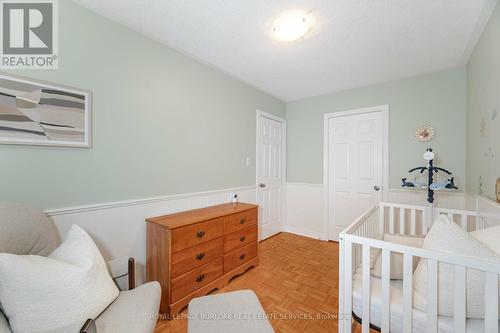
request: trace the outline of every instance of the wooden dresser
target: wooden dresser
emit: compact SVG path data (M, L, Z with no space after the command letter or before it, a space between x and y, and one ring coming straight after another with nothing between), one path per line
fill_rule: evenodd
M146 219L147 223L147 281L160 281L162 289L160 312L171 317L179 312L192 298L202 296L217 288L221 288L228 283L231 278L245 272L248 268L258 265L258 205L243 203L230 203L226 204Z

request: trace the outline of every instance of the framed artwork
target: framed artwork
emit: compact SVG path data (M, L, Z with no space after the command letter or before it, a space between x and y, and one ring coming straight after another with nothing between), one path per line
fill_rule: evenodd
M416 129L415 134L417 141L422 142L428 142L432 140L434 138L435 134L434 128L430 126L421 126Z
M10 75L0 74L0 144L33 145L79 147L88 148L92 146L92 94L88 91Z

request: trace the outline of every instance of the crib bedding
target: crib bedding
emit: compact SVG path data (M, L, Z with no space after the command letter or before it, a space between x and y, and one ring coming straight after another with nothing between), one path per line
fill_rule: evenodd
M390 298L391 300L390 313L390 320L391 324L390 329L391 333L398 333L403 332L403 280L391 280ZM371 296L370 323L381 328L381 279L371 276ZM353 276L353 311L360 319L362 316L362 279L361 268ZM426 326L427 320L425 312L413 308L413 332L417 333L426 332ZM454 333L453 317L438 316L438 333ZM466 322L466 333L479 333L484 332L484 321L479 319L468 319Z

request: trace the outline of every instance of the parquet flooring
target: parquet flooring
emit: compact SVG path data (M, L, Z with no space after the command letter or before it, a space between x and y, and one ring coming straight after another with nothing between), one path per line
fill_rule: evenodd
M244 274L235 278L223 289L214 293L218 293L244 289L251 289L256 293L265 310L270 316L271 324L277 333L326 333L337 332L338 294L338 244L333 242L326 242L287 233L281 233L260 243L259 248L260 265L256 268L252 268ZM187 320L183 318L178 318L170 321L159 320L154 333L187 333ZM187 314L185 310L180 314Z

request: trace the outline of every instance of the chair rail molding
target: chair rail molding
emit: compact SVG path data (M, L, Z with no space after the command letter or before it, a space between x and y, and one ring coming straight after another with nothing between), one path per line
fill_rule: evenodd
M244 186L210 191L148 198L97 204L74 207L44 210L54 223L62 239L73 224L79 225L90 234L106 260L122 257L134 257L136 261L136 277L137 285L142 284L145 280L146 246L146 225L145 218L153 216L157 216L231 202L234 194L238 194L239 202L256 203L256 186Z
M216 194L226 194L229 192L233 194L242 191L256 189L255 185L247 186L201 192L197 192L164 196L153 197L112 202L94 204L60 208L46 209L44 211L48 216L52 216L82 212L99 210L122 207L169 201L198 197L212 196ZM228 199L228 201L232 200L232 197Z

